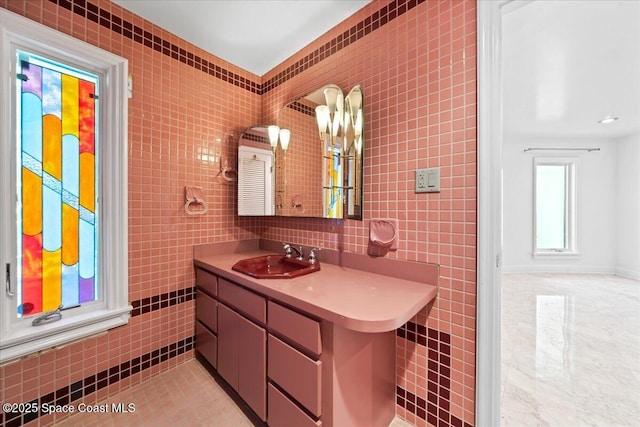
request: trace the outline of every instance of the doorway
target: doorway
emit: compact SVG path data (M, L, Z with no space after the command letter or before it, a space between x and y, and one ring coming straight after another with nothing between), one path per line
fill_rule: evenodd
M551 43L545 40L553 23L548 16L541 22L526 19L514 25L514 16L521 18L542 17L540 7L553 6L570 8L569 23L577 23L580 12L575 9L587 3L593 6L625 7L633 2L555 2L523 1L519 2L478 2L478 61L479 67L478 90L479 128L478 199L478 298L477 405L476 425L500 425L500 372L507 373L500 365L500 311L503 286L514 288L512 276L506 276L502 284L503 265L505 272L524 274L550 272L598 273L597 280L608 274L614 279L619 275L634 276L640 268L624 258L628 255L640 260L638 223L629 224L621 212L638 209L634 206L618 207L619 201L637 200L640 195L637 174L630 177L636 189L627 189L628 176L613 178L595 174L596 178L607 182L616 188L617 194L603 192L608 201L601 200L599 207L604 208L609 223L627 224L617 230L608 229L610 247L591 229L586 232L578 230L578 254L565 253L565 258L534 256L533 238L533 173L527 173L525 186L529 192L519 217L527 220L515 229L506 211L504 220L505 249L504 257L502 252L503 210L503 182L505 204L516 202L507 186L514 183L507 178L508 165L522 172L524 164L533 172L533 157L553 157L559 154L553 148L563 148L562 155L579 158L587 166L606 156L615 165L632 157L640 158L637 148L640 141L633 142L638 123L637 103L640 96L632 97L629 93L636 94L637 83L627 86L627 99L632 99L636 105L625 111L625 126L636 127L614 135L594 118L591 122L582 124L582 135L573 130L558 133L563 112L577 112L571 93L580 79L562 52L562 43L568 43L566 36ZM598 11L595 19L582 24L588 33L581 38L588 43L583 48L573 46L579 53L601 59L600 63L582 65L588 71L597 71L598 67L609 65L619 82L628 72L637 73L637 37L632 36L639 23L637 11L625 12L621 21L609 26L603 20L607 12ZM504 63L512 41L523 51L527 41L531 41L546 54L515 75L527 84L532 93L514 94L509 82L511 70ZM591 37L598 33L598 26L609 29L627 29L626 40L636 43L634 63L626 67L612 66L612 55L630 49L611 43L603 54L599 54ZM544 319L563 319L575 311L570 294L563 298L545 298L559 296L547 289L547 295L540 295L540 311L534 302L528 307L533 309L534 340L536 321L540 319L540 329L544 330ZM604 260L587 244L589 236L610 253L619 252L621 256ZM593 80L583 93L594 99L599 87L613 88L612 79L605 86ZM502 158L509 149L524 163L516 167L513 156L506 161ZM533 106L526 112L536 120L528 120L526 114L517 117L518 107ZM601 151L576 152L572 148L590 148L592 143L600 147ZM506 239L516 236L526 247L516 247ZM514 137L513 128L529 132L528 139L521 135ZM613 148L610 140L623 141L623 149ZM574 34L576 30L564 24L564 36ZM521 105L509 105L509 96L516 96ZM626 231L630 244L617 244ZM516 277L516 282L530 282L534 277ZM529 148L552 148L535 153L524 151ZM576 115L567 115L564 121L577 122ZM609 105L610 112L621 105L614 102ZM584 97L581 108L593 99ZM551 13L553 18L559 17L561 12L557 10ZM621 119L615 126L623 128ZM561 146L548 144L561 141ZM578 171L586 169L580 163ZM504 104L501 94L506 91ZM501 121L503 107L505 122ZM546 29L546 34L535 33ZM518 65L527 65L520 59ZM517 28L516 34L509 26ZM506 304L516 304L509 299ZM635 405L633 401L627 407Z

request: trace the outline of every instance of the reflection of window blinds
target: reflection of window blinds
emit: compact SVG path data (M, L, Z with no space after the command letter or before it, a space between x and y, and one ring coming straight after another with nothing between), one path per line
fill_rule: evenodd
M273 215L272 203L272 176L271 172L272 154L270 150L260 150L253 148L241 146L239 150L238 211L238 215Z
M258 158L244 158L240 160L243 164L243 183L239 197L239 212L248 215L264 215L264 209L265 205L264 200L265 196L264 192L265 174L265 162Z

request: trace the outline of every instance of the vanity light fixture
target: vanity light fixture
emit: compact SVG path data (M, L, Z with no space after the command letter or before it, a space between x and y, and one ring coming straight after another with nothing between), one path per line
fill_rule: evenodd
M325 88L323 92L325 97L326 105L320 105L316 107L316 117L321 140L324 144L327 132L331 135L331 144L334 145L340 130L344 125L344 97L341 90L333 85Z
M353 127L353 140L357 153L360 154L362 146L362 140L361 140L363 124L362 109L362 93L359 87L352 90L347 96L345 100L345 104L347 111L345 116L345 120L350 120ZM345 141L345 153L349 152L348 142L350 141Z
M315 108L316 114L316 118L318 126L320 138L323 143L324 143L326 139L327 127L330 119L329 108L327 105L320 105Z
M281 146L285 153L288 148L289 143L290 139L290 130L286 129L281 129L276 125L269 125L268 128L269 141L272 148L275 154L278 142L278 139L280 139Z
M355 125L354 128L355 138L354 136L354 141L356 148L356 150L360 155L362 147L362 135L363 121L362 110L360 107L357 112Z
M620 119L617 117L607 117L603 119L598 121L598 123L605 124L609 124L614 122Z
M286 155L286 153L290 140L290 135L291 133L289 129L280 129L279 132L280 141L281 145L282 148Z
M268 125L268 132L270 144L274 152L274 154L277 147L277 146L280 129L278 126L274 125L270 125L269 127Z

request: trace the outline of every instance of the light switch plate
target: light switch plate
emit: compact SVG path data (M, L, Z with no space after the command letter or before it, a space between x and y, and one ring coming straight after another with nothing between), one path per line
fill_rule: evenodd
M435 167L436 168L417 169L415 179L415 193L419 193L440 192L440 167Z

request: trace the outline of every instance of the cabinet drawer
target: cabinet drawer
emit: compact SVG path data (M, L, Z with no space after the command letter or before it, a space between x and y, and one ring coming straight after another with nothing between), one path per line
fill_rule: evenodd
M307 408L310 412L319 417L321 413L321 362L312 360L297 350L269 334L268 339L268 377L282 388L298 402Z
M215 299L197 289L196 296L196 319L198 320L215 332L217 332L217 303Z
M218 289L218 294L219 298L245 315L263 324L266 324L266 299L256 294L230 282L222 278L219 278Z
M217 288L218 278L213 274L200 268L196 268L196 286L200 288L210 295L215 296L217 295Z
M217 337L199 322L196 322L196 348L201 355L215 368L217 367Z
M268 301L268 326L271 328L317 356L321 355L322 349L320 327L320 323L314 320L271 301Z
M313 420L272 385L268 384L268 405L269 409L268 422L269 427L289 427L293 426L300 427L322 427L322 422Z

